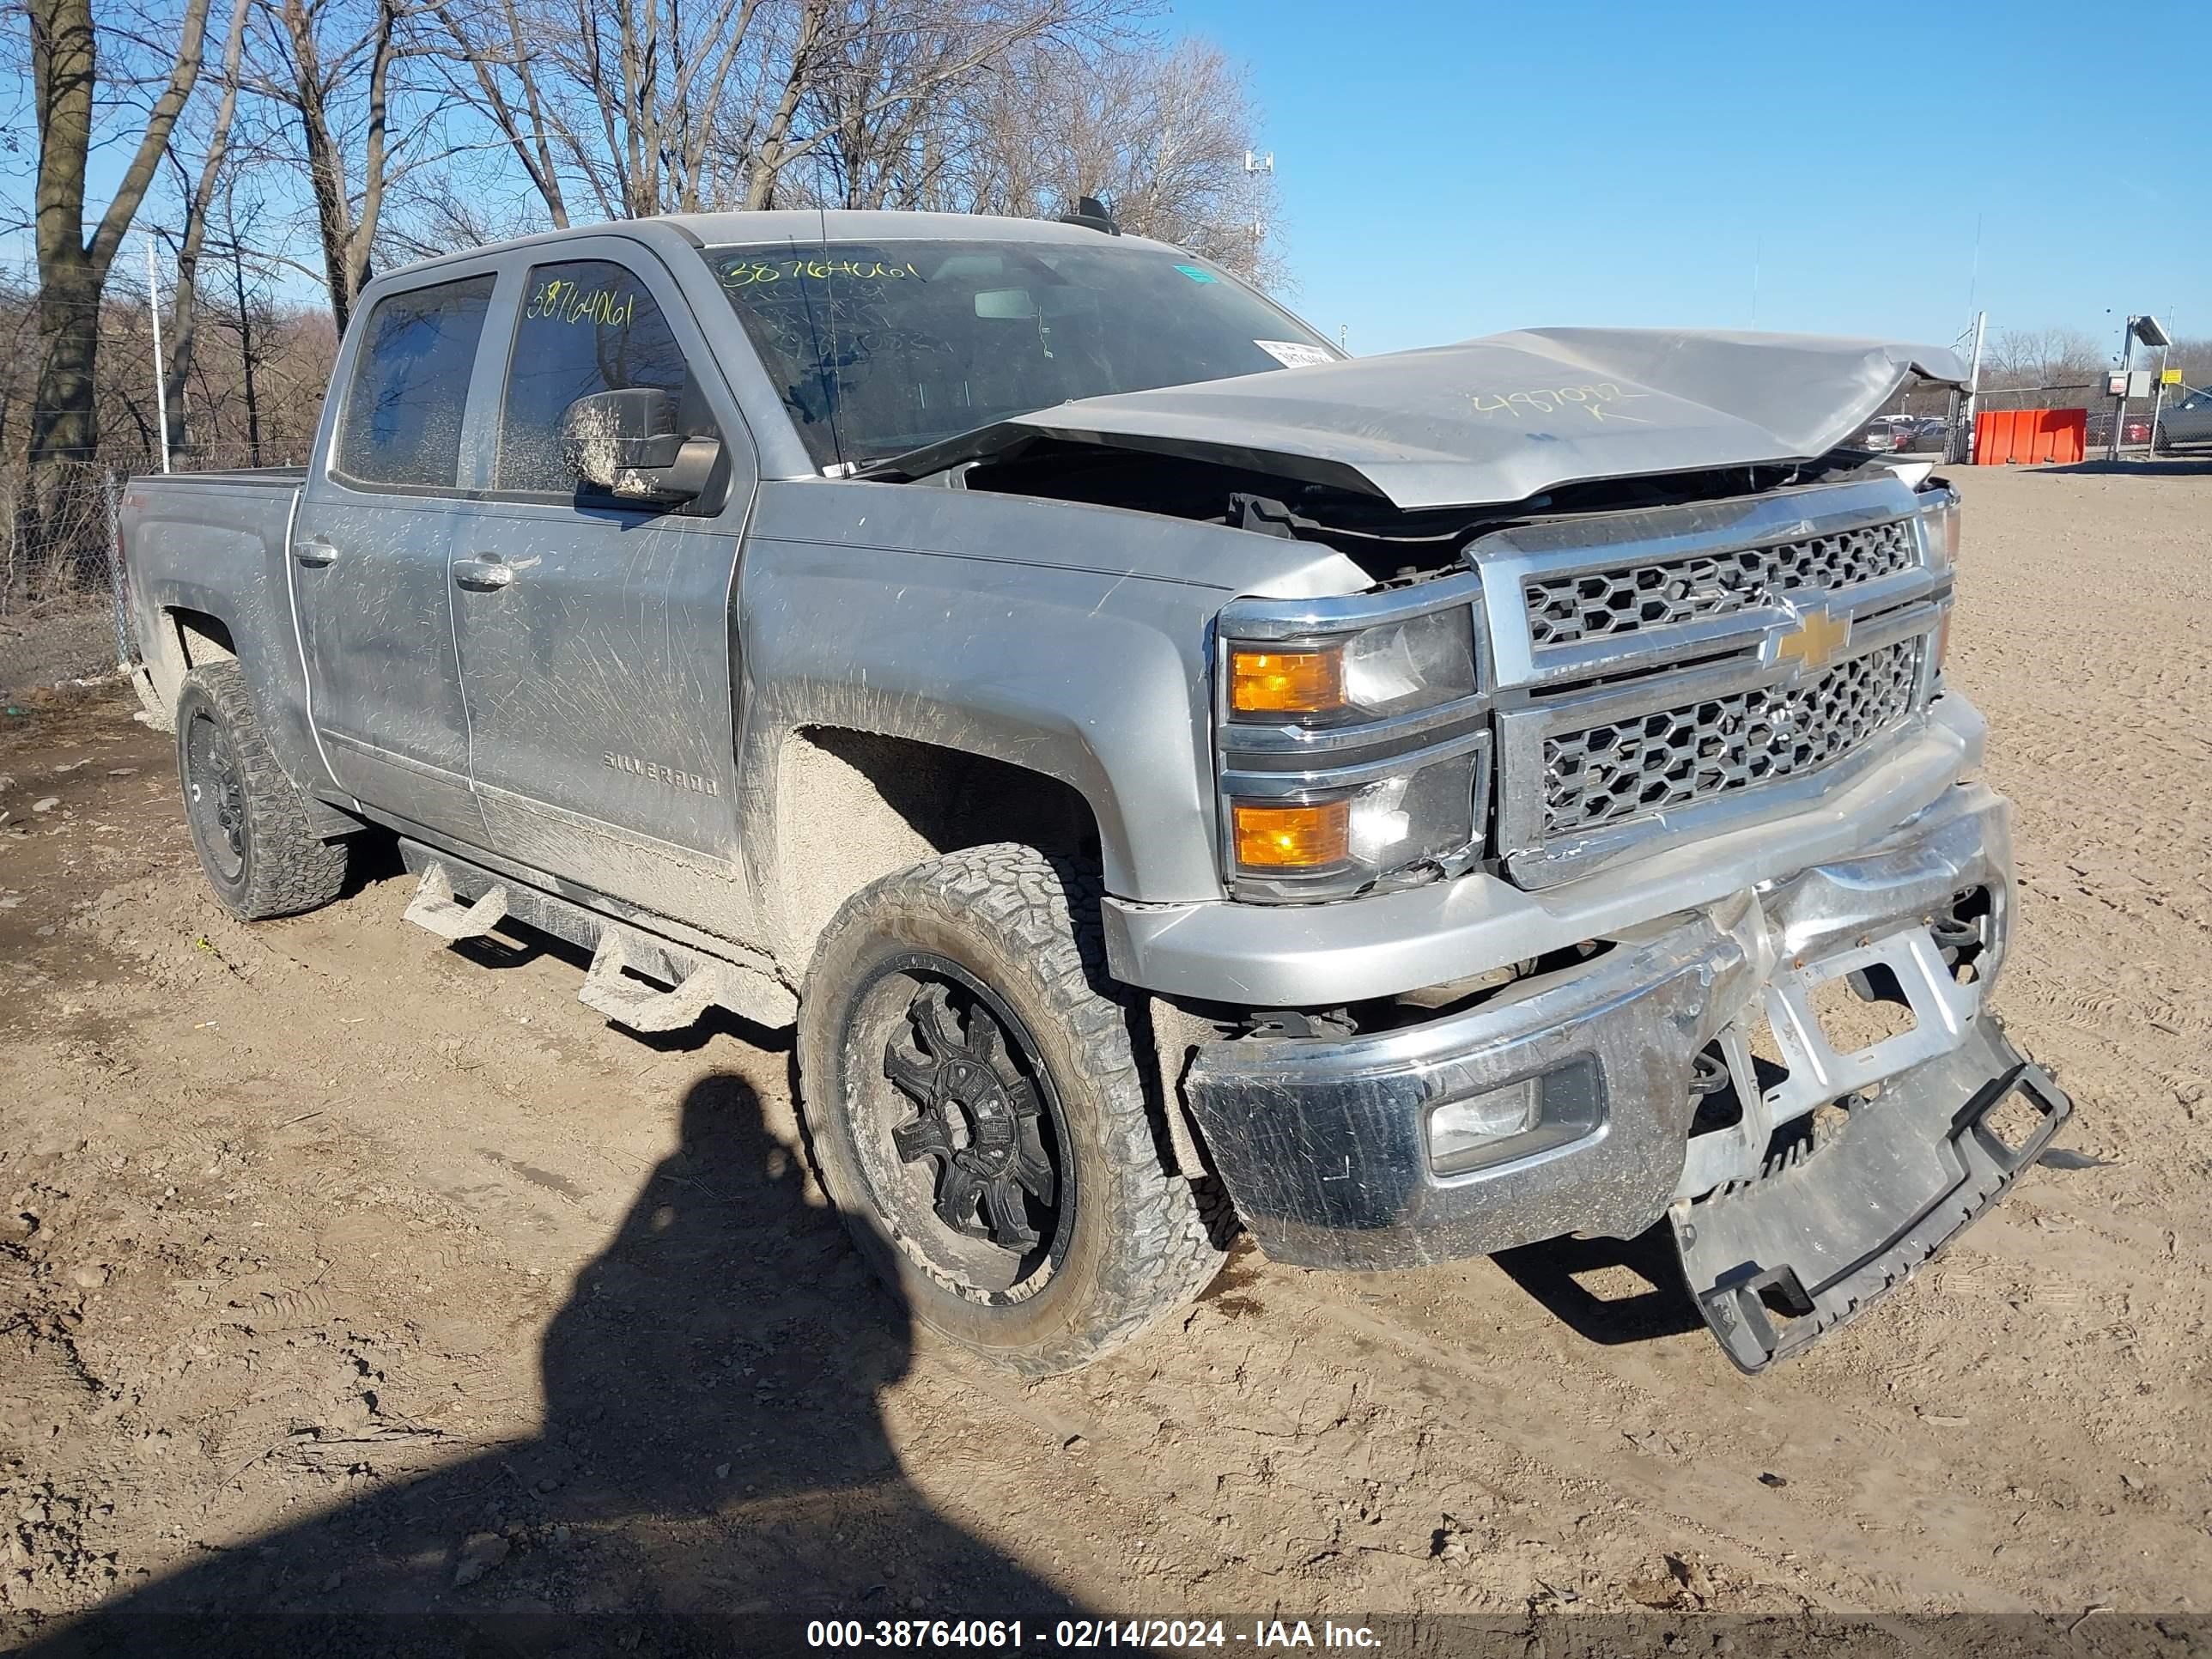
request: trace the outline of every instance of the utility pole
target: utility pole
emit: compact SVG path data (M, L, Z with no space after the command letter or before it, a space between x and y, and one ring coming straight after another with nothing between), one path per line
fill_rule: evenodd
M146 232L145 246L153 348L155 385L161 471L166 474L172 471L167 415L166 378L162 344L160 297L155 230L149 226Z

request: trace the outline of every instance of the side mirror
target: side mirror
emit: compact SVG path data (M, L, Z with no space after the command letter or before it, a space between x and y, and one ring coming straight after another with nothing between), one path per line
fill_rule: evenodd
M720 457L720 441L714 437L684 438L678 431L675 399L664 388L636 387L589 394L573 402L563 413L558 432L562 462L583 485L622 499L674 505L697 497L707 485Z

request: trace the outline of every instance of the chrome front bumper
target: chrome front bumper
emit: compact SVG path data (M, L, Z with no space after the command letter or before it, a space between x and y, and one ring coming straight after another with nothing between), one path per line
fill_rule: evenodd
M1773 1127L1848 1093L1863 1094L1966 1047L2008 939L2013 881L2006 802L1980 786L1956 786L1863 852L1743 890L1610 939L1612 947L1585 967L1510 991L1472 1010L1409 1027L1350 1039L1249 1038L1201 1045L1186 1075L1184 1091L1220 1176L1261 1245L1277 1259L1313 1267L1389 1268L1483 1254L1571 1232L1628 1237L1654 1224L1673 1204L1759 1175ZM1579 1061L1597 1067L1601 1104L1594 1127L1567 1142L1460 1174L1438 1176L1431 1164L1429 1117L1437 1109ZM1809 994L1814 983L1877 962L1890 969L1913 1008L1914 1029L1866 1049L1838 1048L1823 1031ZM1977 980L1962 986L1942 966L1928 922L1974 887L1991 897ZM1738 1126L1692 1137L1694 1060L1716 1042L1735 1072L1743 1112ZM1790 1075L1763 1091L1753 1079L1747 1038L1757 1019L1773 1024Z

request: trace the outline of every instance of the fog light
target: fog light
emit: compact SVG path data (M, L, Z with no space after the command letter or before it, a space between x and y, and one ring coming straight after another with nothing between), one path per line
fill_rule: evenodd
M1531 1078L1504 1088L1441 1106L1431 1116L1429 1130L1431 1161L1441 1168L1478 1147L1507 1136L1522 1134L1536 1127L1540 1104L1539 1079Z
M1602 1117L1602 1085L1595 1060L1582 1055L1553 1070L1465 1098L1442 1103L1431 1110L1427 1128L1431 1164L1438 1176L1455 1174L1529 1155L1577 1139L1595 1129Z

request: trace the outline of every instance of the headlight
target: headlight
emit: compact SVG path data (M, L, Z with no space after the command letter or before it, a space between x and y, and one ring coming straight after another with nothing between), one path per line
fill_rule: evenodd
M1240 899L1291 902L1326 899L1461 872L1480 857L1486 828L1491 733L1477 639L1480 577L1472 571L1381 593L1311 600L1246 599L1225 607L1216 623L1215 705L1223 868L1231 892Z
M1296 797L1231 793L1228 804L1234 875L1277 879L1270 896L1320 896L1364 888L1387 872L1466 857L1480 830L1475 816L1481 787L1477 768L1486 752L1486 738L1480 734L1443 759L1416 756L1406 769L1315 798L1306 786L1311 775L1283 780ZM1267 787L1271 780L1232 775L1228 787Z
M1476 690L1473 637L1468 611L1456 606L1369 628L1336 639L1316 641L1234 643L1229 650L1229 714L1233 720L1311 724L1345 723L1419 710L1471 696Z
M1960 499L1954 490L1946 488L1926 493L1917 517L1929 567L1941 574L1953 569L1960 544ZM1941 676L1948 650L1954 605L1945 603L1933 643L1933 672Z

